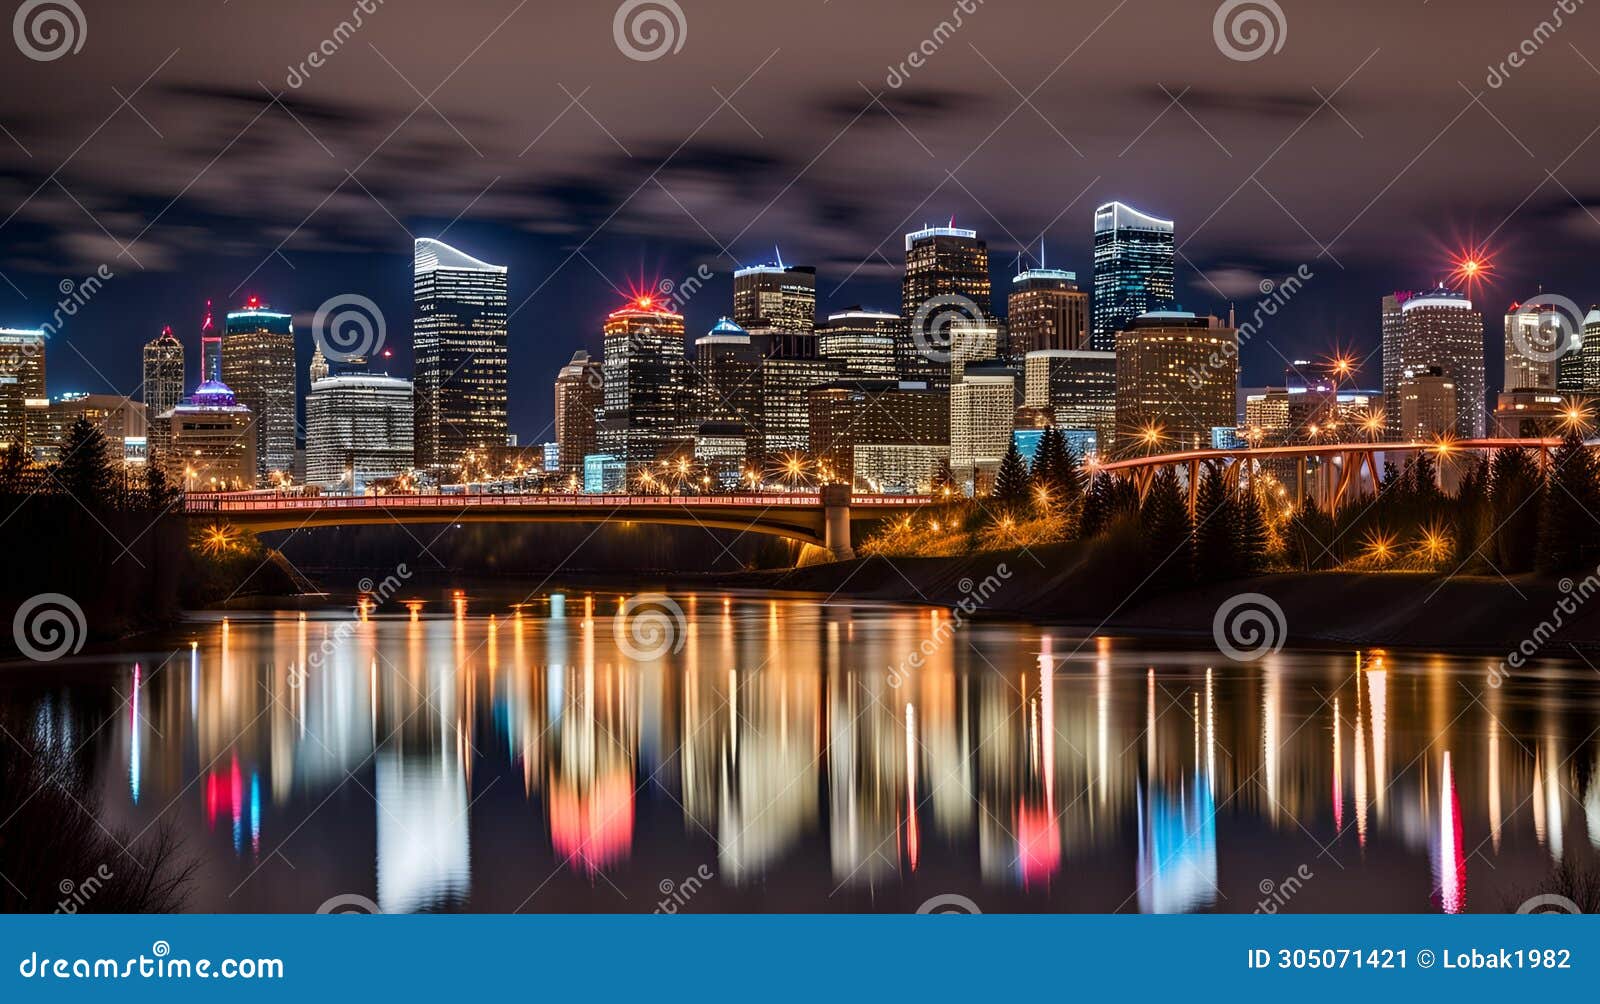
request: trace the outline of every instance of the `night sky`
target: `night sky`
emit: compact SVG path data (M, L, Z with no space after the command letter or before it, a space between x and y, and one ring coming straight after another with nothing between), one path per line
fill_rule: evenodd
M1279 1L1278 50L1233 60L1215 40L1213 0L966 0L960 29L925 46L957 0L678 0L681 23L662 4L674 42L652 59L631 59L616 40L614 0L371 0L356 32L324 47L357 0L79 0L78 50L36 61L11 38L0 44L0 325L48 322L61 284L107 265L116 277L53 340L48 357L50 391L137 392L140 345L170 323L192 352L206 298L225 310L252 294L297 315L305 374L311 314L330 296L368 295L385 313L395 372L409 376L411 238L432 235L511 269L512 425L526 443L549 438L553 373L580 346L598 354L600 321L628 290L686 278L704 265L719 275L686 305L692 334L731 309L731 267L772 257L818 265L821 311L861 304L898 310L904 231L953 217L989 240L999 294L1019 254L1047 243L1049 265L1075 269L1087 288L1092 208L1114 198L1178 221L1180 301L1190 310L1246 313L1262 282L1307 266L1315 277L1244 351L1244 384L1280 382L1285 358L1376 350L1380 296L1442 279L1453 250L1487 242L1499 273L1478 299L1488 316L1491 388L1500 379L1500 315L1544 286L1586 307L1600 296L1600 12L1577 5L1552 35L1531 40L1558 0ZM1486 78L1519 47L1526 65ZM932 52L921 68L896 69L918 48ZM333 50L321 67L300 66L319 47ZM1375 358L1362 383L1380 382Z

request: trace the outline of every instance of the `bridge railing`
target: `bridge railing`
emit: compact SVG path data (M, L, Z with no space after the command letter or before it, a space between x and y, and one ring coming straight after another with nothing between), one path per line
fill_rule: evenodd
M750 507L821 507L822 501L818 494L768 494L684 496L639 495L460 494L357 496L308 496L284 493L190 493L184 502L187 513L232 513L435 508L470 509L531 508L703 507L725 506ZM929 496L857 495L851 498L851 507L899 507L923 505L935 501Z

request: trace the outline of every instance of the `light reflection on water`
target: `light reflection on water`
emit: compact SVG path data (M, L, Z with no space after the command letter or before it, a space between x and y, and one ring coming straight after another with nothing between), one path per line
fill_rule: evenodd
M1285 653L1248 667L1198 652L993 623L961 628L946 645L938 611L805 601L682 595L682 648L655 661L630 662L612 630L619 597L572 594L514 608L468 596L375 610L206 617L156 651L53 678L37 672L0 676L4 702L29 707L41 742L86 751L103 793L106 822L141 830L157 817L176 821L202 866L192 908L210 911L309 911L338 894L370 895L384 910L652 911L685 875L715 876L672 903L680 911L908 910L938 894L961 893L988 911L1497 911L1511 908L1560 861L1592 867L1600 838L1595 729L1600 722L1600 673L1556 662L1494 690L1483 686L1489 660L1394 653Z

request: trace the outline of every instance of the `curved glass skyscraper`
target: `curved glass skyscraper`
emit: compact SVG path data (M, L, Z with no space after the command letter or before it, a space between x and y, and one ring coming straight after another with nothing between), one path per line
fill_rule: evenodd
M418 468L441 469L459 467L471 451L482 457L508 444L508 268L483 262L435 239L421 238L415 242L413 343L415 387L415 457Z
M1174 222L1153 217L1121 202L1105 204L1094 211L1094 276L1093 326L1090 348L1096 351L1115 351L1117 331L1125 329L1134 318L1151 311L1172 309L1175 294L1174 267Z

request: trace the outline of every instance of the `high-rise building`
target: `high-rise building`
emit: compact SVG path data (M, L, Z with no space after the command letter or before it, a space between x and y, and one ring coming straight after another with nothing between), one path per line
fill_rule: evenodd
M902 323L900 315L852 307L846 310L831 314L817 330L820 357L840 368L844 378L862 380L896 380L898 373L896 362L896 342Z
M482 455L509 443L508 402L508 268L483 262L439 241L423 238L415 242L413 343L415 387L415 463L420 468L440 469L461 466L470 451Z
M1013 278L1008 304L1009 355L1021 357L1035 351L1050 350L1082 350L1089 346L1089 296L1078 288L1075 272L1041 268L1024 271Z
M1578 333L1565 330L1570 323L1555 305L1546 303L1525 308L1514 303L1504 318L1504 390L1557 390L1558 356L1564 359L1572 346L1567 345Z
M759 453L769 461L789 452L803 452L810 449L810 430L808 392L813 388L839 379L837 366L820 359L768 358L762 362L759 375L760 387L760 406Z
M193 396L176 406L166 417L170 427L168 437L170 448L165 458L166 471L169 478L190 491L226 491L254 488L257 482L256 439L254 417L225 384L207 379L198 386Z
M371 483L403 474L414 466L414 410L412 382L376 373L327 376L313 384L306 400L306 483L362 494Z
M1426 441L1441 435L1457 434L1461 423L1458 415L1459 395L1454 380L1439 367L1435 366L1422 370L1408 370L1402 376L1399 390L1401 423L1401 437L1403 441Z
M906 266L903 283L902 324L896 353L902 379L926 380L938 390L946 386L948 368L941 352L940 337L949 330L939 324L941 318L964 317L970 320L986 320L993 314L988 245L973 231L951 227L926 227L905 236Z
M326 378L330 375L330 367L326 357L323 353L320 341L315 341L312 356L308 368L308 376L311 384Z
M222 346L222 382L232 389L239 403L248 408L255 419L258 482L265 485L273 474L288 475L293 467L296 436L297 380L292 315L268 310L258 299L251 298L244 309L226 315Z
M689 448L693 430L689 424L690 399L687 378L684 317L647 295L610 314L603 327L603 407L597 429L598 451L629 467L649 463Z
M917 491L927 488L940 461L948 459L950 410L945 396L916 384L845 379L813 387L808 393L811 454L827 463L842 481L874 491Z
M174 335L170 327L165 327L161 335L143 346L142 394L147 416L147 461L153 464L162 464L164 456L170 445L170 422L165 418L182 400L185 381L185 359L183 345Z
M0 328L0 447L32 448L43 433L43 420L48 408L45 375L45 333L40 329L20 329Z
M695 340L695 357L690 367L691 421L696 426L702 423L735 424L743 426L752 437L760 427L762 411L760 369L763 363L761 349L744 329L730 319L724 318L709 333Z
M1094 294L1091 348L1097 351L1115 351L1118 332L1127 329L1134 319L1149 312L1167 310L1173 306L1175 294L1175 229L1173 221L1156 218L1117 201L1096 208L1094 219Z
M773 354L791 357L815 356L810 343L816 327L816 269L808 266L786 266L780 262L737 269L734 274L734 304L733 321L745 330L768 328L774 331Z
M596 452L597 411L603 407L604 373L600 362L591 358L587 351L579 350L558 374L554 389L555 427L558 460L556 469L567 475L582 475L585 457Z
M955 479L970 495L982 495L993 478L1011 444L1016 410L1015 397L1016 374L1010 367L976 363L968 366L962 380L950 387L950 466Z
M1593 307L1584 319L1582 340L1578 353L1580 360L1580 369L1583 376L1583 394L1590 396L1600 396L1600 307Z
M1382 387L1385 403L1385 440L1399 441L1401 425L1398 403L1399 384L1406 365L1405 317L1401 306L1414 294L1408 291L1399 291L1382 298L1381 312L1381 349Z
M1116 425L1116 353L1063 349L1044 349L1028 353L1025 358L1025 387L1024 402L1028 407L1053 409L1055 427L1067 430L1090 430L1096 433L1096 441L1100 448L1107 448L1114 438Z
M1451 384L1457 397L1455 413L1455 435L1464 438L1483 438L1486 425L1486 399L1483 319L1465 293L1441 287L1409 297L1400 306L1404 323L1399 355L1402 383L1406 372L1425 374L1434 368ZM1386 401L1402 401L1404 397L1389 398L1386 390ZM1406 433L1403 427L1398 433L1405 439Z
M147 447L141 448L147 441L147 410L144 403L114 394L66 393L49 403L46 422L47 431L36 453L37 458L46 463L60 460L60 450L72 428L80 418L87 420L101 431L105 441L107 461L113 463L143 462L148 456Z
M1155 311L1139 317L1117 335L1116 429L1113 450L1120 455L1210 448L1213 429L1237 426L1237 331L1217 318L1179 311Z

